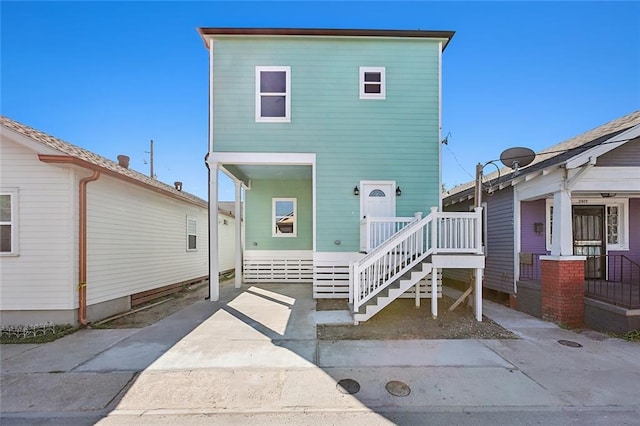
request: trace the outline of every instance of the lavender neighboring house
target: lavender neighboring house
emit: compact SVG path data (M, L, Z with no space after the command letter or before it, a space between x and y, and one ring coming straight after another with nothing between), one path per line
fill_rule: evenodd
M575 137L541 151L530 165L517 171L504 169L485 178L483 197L486 217L485 242L486 265L483 286L509 295L512 307L547 320L571 326L585 325L598 330L623 333L640 328L640 111L636 111ZM474 181L450 190L443 199L444 211L468 211L474 204ZM444 278L463 281L469 279L458 270L447 270Z

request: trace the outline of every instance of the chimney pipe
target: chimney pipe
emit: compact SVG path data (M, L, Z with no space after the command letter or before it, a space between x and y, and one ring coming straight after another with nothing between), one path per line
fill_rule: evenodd
M182 184L183 186L182 182L178 181L175 181L174 184L175 189L179 191L182 191Z
M119 166L120 166L127 169L129 168L129 163L130 159L128 156L124 155L118 155L117 157Z

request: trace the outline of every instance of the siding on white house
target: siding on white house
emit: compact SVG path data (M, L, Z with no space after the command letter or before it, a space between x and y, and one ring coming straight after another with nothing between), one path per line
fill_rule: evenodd
M87 227L88 232L87 251L87 291L88 305L98 303L163 286L208 275L208 217L206 208L188 204L116 179L108 176L102 176L96 181L88 184L88 196ZM187 251L187 237L186 230L187 216L197 219L197 251Z
M40 162L35 152L9 139L2 133L0 140L0 189L18 189L18 237L19 251L17 256L0 255L0 310L24 310L69 309L77 308L78 260L77 182L73 171Z
M228 271L234 269L235 265L235 218L218 212L218 245L219 249L218 253L219 265L219 271L222 272Z

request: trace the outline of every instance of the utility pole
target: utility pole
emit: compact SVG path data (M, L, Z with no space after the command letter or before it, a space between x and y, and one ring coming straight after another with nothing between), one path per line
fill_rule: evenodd
M149 176L153 179L155 179L154 170L154 143L152 139L150 141L150 151L146 151L144 152L150 154L150 172Z

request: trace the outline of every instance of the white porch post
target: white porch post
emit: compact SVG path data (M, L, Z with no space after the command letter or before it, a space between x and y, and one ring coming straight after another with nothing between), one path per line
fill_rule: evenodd
M218 252L219 252L218 241L218 162L209 161L209 206L210 210L209 215L209 275L210 301L219 301L219 275Z
M474 309L477 322L478 321L482 321L482 279L483 269L477 268L475 272L475 276L474 299Z
M571 197L571 191L566 189L562 189L554 193L553 203L552 228L552 239L551 256L573 256L572 212Z
M236 181L235 184L235 252L235 288L240 288L242 284L242 251L241 228L242 221L241 210L241 181Z
M438 285L437 281L438 269L436 268L432 268L431 274L431 311L433 319L437 318L438 314Z

